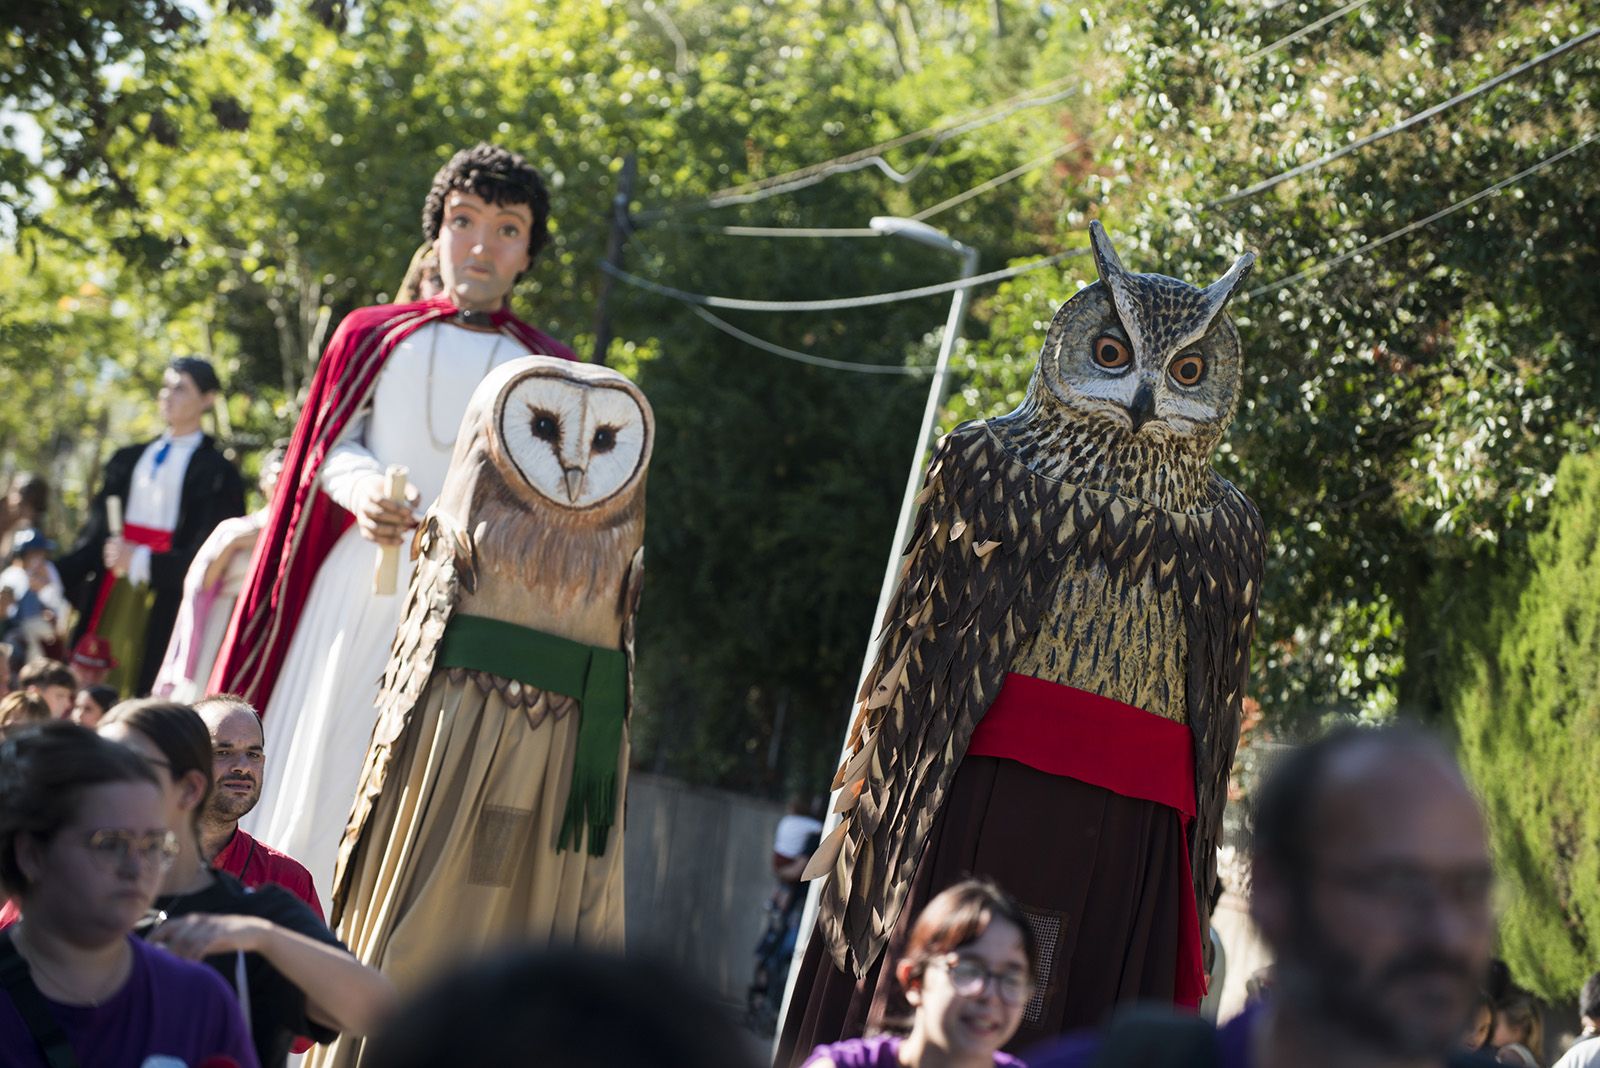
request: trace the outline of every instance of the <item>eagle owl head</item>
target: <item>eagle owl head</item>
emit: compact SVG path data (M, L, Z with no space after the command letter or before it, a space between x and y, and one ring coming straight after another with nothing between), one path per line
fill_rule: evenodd
M1242 254L1223 277L1204 289L1165 275L1130 273L1123 266L1099 222L1090 223L1091 247L1101 280L1069 298L1054 317L1023 405L994 424L1025 464L1038 473L1179 510L1194 506L1209 480L1210 459L1236 412L1242 380L1241 339L1223 309L1254 263L1254 254Z

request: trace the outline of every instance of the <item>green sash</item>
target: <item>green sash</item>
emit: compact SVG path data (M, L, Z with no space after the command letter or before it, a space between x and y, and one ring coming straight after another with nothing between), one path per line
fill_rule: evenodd
M100 614L95 631L109 641L117 667L110 670L104 681L125 695L136 691L144 658L149 621L155 597L154 590L148 585L134 585L125 578L107 574L102 581L113 583Z
M627 659L623 651L595 647L514 624L461 613L450 618L437 655L437 666L463 668L521 682L526 685L576 698L580 703L577 745L566 807L557 845L558 851L577 846L587 823L589 855L598 856L605 854L609 832L615 820L618 764L627 709L628 676Z

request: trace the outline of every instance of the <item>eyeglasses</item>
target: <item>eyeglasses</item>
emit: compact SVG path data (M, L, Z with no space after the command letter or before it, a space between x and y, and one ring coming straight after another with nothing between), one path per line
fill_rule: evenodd
M976 959L951 956L931 962L946 970L955 993L962 997L975 998L981 995L991 980L1000 999L1007 1004L1016 1005L1026 1001L1033 993L1033 983L1027 974L1015 971L999 972L991 971Z
M178 855L179 847L176 835L170 831L139 832L123 830L101 829L88 834L84 840L90 853L104 868L113 869L123 866L131 859L166 870Z
M1494 885L1494 874L1488 867L1468 866L1454 870L1437 871L1406 865L1385 864L1367 868L1348 868L1327 870L1321 873L1324 879L1343 889L1385 906L1393 913L1412 915L1431 912L1443 903L1465 913L1479 915L1490 912Z

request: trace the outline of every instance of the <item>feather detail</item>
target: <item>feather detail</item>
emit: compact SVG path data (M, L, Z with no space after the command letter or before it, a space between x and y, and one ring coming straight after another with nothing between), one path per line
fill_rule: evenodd
M379 688L378 716L338 855L329 913L330 923L336 926L340 919L356 852L361 848L369 818L384 787L394 751L431 677L438 644L461 596L476 585L474 540L441 510L430 510L419 526L412 542L418 554L388 664Z
M837 810L850 813L808 865L807 876L831 874L821 893L818 929L836 966L862 978L882 951L906 901L915 869L976 724L997 695L1019 646L1034 632L1061 576L1069 566L1148 573L1159 588L1178 590L1185 608L1189 653L1189 719L1196 738L1196 773L1200 815L1191 827L1191 856L1205 929L1215 877L1215 847L1237 731L1263 556L1260 519L1247 499L1223 479L1214 477L1201 512L1177 513L1036 475L1004 447L987 423L960 426L943 440L930 466L901 579L886 613L880 646L863 683L850 747L834 781ZM985 531L987 540L963 539L970 529Z

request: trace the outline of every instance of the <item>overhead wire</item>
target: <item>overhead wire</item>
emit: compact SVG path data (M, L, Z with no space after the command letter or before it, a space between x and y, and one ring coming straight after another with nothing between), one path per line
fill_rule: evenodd
M1306 36L1328 24L1368 4L1372 0L1353 0L1335 11L1254 51L1243 58L1242 62L1249 63L1282 47Z
M924 375L932 372L932 366L913 365L871 364L837 360L778 345L741 329L700 306L691 306L690 311L719 330L747 344L777 356L807 364L851 372L886 375Z
M772 238L860 238L885 236L880 232L869 227L799 227L681 224L685 227L726 236Z
M910 290L816 301L757 301L690 293L636 276L604 263L601 267L622 281L689 304L700 318L726 333L772 354L820 366L882 374L916 373L914 369L877 370L885 365L861 365L821 357L775 344L742 330L704 309L711 307L755 311L814 311L839 310L915 299L983 284L1041 268L1088 250L1074 249L1015 268ZM1436 105L1334 151L1204 205L1207 209L1233 203L1326 165L1377 142L1431 120L1438 115L1600 36L1600 27L1573 38ZM1596 138L1592 136L1466 199L1346 253L1249 292L1248 297L1262 295L1321 274L1341 264L1443 218L1569 156ZM1051 162L1084 142L1081 137L910 216L921 222ZM710 229L734 236L765 237L862 237L882 235L869 228L728 226ZM828 169L834 164L869 166L875 163L860 152L756 183L733 187L729 191L758 186L772 195L797 187L781 181L795 175L818 182L838 171ZM1365 5L1369 0L1356 0L1246 56L1247 61L1259 58ZM932 127L873 148L881 151L925 136L938 128ZM904 179L914 176L927 163L936 142ZM948 137L972 127L970 123L949 128ZM882 161L886 173L899 174ZM991 115L979 123L999 120Z
M1545 158L1509 177L1427 216L1412 222L1363 245L1286 277L1248 291L1245 296L1252 299L1319 275L1461 210L1563 160L1600 138L1600 133L1593 133L1574 144Z
M984 182L914 214L910 218L917 221L923 221L1050 163L1083 144L1085 139L1081 138L1059 146L1035 158Z
M949 293L1005 280L1053 265L1069 258L1088 254L1089 248L1070 249L1014 267L916 288L851 297L785 301L757 300L693 293L634 275L608 262L601 265L604 271L626 284L694 306L736 310L772 312L805 312L843 310L900 302Z
M636 218L649 221L684 212L695 212L755 202L817 184L833 175L875 167L898 184L909 183L927 167L939 146L960 134L994 124L1022 111L1056 102L1078 92L1077 85L1067 85L1074 76L1066 76L980 109L955 122L935 124L918 131L795 170L719 190L700 201L638 212ZM880 154L930 136L935 139L914 165L904 172L895 168Z
M1447 110L1476 97L1530 70L1600 37L1600 26L1574 37L1551 49L1446 100L1311 161L1304 163L1205 204L1205 209L1221 207L1258 194L1301 175L1311 172L1361 149L1433 119Z

